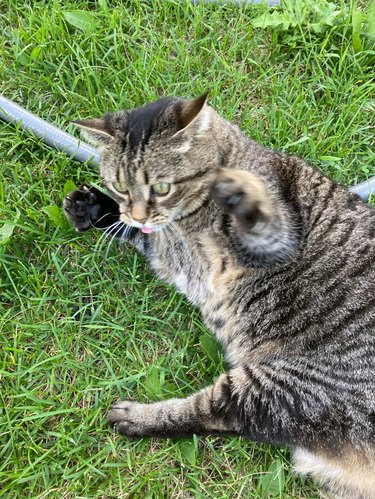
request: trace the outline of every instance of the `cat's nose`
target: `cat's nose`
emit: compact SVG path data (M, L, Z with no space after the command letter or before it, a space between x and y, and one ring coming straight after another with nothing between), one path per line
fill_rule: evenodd
M137 218L133 216L133 220L140 223L144 224L146 222L147 218L148 217L141 218Z
M146 207L141 203L135 203L131 211L132 217L134 221L138 222L143 224L147 219Z

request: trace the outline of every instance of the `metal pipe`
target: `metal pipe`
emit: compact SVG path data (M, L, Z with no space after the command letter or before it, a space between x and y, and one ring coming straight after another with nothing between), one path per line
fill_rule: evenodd
M64 152L81 162L87 162L91 165L95 166L100 162L100 157L96 149L93 147L54 126L6 98L0 94L0 117L6 121L16 124L20 124L21 128L32 132L36 137L40 138L47 144L54 148ZM360 198L366 202L371 194L375 194L375 176L370 179L350 188L350 191L356 193Z
M19 124L22 129L32 132L38 138L42 139L43 142L54 148L64 152L81 162L87 162L92 165L98 165L100 157L96 149L91 146L56 127L11 101L0 94L0 118L11 123Z
M363 201L367 202L370 196L371 195L375 195L375 177L372 177L367 180L348 189L350 191L358 195Z

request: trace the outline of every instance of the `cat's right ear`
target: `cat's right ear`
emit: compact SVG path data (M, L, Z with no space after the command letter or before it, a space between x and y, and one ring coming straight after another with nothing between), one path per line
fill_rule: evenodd
M207 91L206 93L195 99L185 101L178 103L177 112L177 123L178 129L174 136L175 137L184 134L187 136L195 136L207 130L210 125L210 115L208 111L208 107L206 105L208 93Z
M81 133L89 142L98 147L108 146L114 139L114 132L113 128L111 124L110 115L106 115L105 117L96 119L81 120L73 121L72 123L81 129Z

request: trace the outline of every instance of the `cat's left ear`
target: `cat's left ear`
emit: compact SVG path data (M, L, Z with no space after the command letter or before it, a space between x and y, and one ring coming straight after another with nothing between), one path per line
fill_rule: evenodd
M73 121L72 123L80 128L82 134L89 142L98 147L102 147L108 145L113 141L114 137L114 132L113 128L111 124L111 116L107 115L102 118L95 119L81 120Z
M208 94L207 92L197 98L179 103L177 111L177 115L178 131L173 135L175 136L187 132L197 135L205 131L209 128L211 119L208 106L206 105Z

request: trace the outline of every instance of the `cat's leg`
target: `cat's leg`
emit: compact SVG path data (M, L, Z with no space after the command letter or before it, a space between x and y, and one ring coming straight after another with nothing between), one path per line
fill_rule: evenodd
M298 249L300 236L294 213L289 205L268 185L264 179L249 171L228 169L220 169L211 189L212 197L225 213L229 214L230 218L228 233L231 240L231 246L242 264L267 263L278 263L289 259Z
M343 498L369 499L375 497L372 493L375 489L374 449L363 446L358 442L354 445L347 438L346 429L332 404L328 393L322 392L322 397L313 389L303 389L304 381L300 377L288 379L288 367L269 370L270 366L258 364L238 367L220 376L216 383L185 399L174 399L148 404L127 401L116 403L109 412L108 421L120 433L129 437L181 437L195 435L242 435L258 441L279 445L289 445L293 448L295 469L300 473L314 476L321 483Z
M108 423L115 425L117 432L134 437L150 436L161 437L178 437L183 435L228 434L236 434L272 444L290 444L304 446L311 438L316 441L323 440L333 432L333 439L339 439L340 427L336 428L337 418L328 393L321 397L315 391L307 390L304 378L295 377L295 367L304 372L298 360L291 367L283 357L282 362L265 356L260 363L254 362L238 366L221 375L214 384L186 398L169 400L148 404L126 401L115 403L108 414ZM325 424L318 424L321 416ZM332 414L332 419L327 418L327 414Z
M299 447L293 449L292 454L294 467L294 471L302 475L314 477L317 482L324 486L324 488L329 494L328 498L346 499L375 499L375 472L374 451L356 441L356 445L341 445L339 451L338 455L322 450L311 450Z
M171 437L171 438L195 435L221 434L238 434L237 422L233 415L227 415L225 410L230 392L230 378L228 374L223 374L214 385L208 387L184 399L174 399L148 404L144 404L128 401L124 401L114 404L108 414L108 422L120 433L129 437Z
M178 437L195 435L220 434L241 435L254 440L275 444L288 444L291 438L298 442L300 437L296 418L300 420L302 429L305 419L303 412L297 414L296 409L302 407L301 399L305 396L297 391L292 383L284 382L284 387L279 383L275 383L275 387L270 386L270 374L267 366L253 365L239 366L220 376L214 384L186 398L167 400L149 404L145 404L129 401L124 401L114 404L108 414L108 421L119 433L131 437ZM316 402L306 397L308 405ZM286 372L279 375L284 377Z

